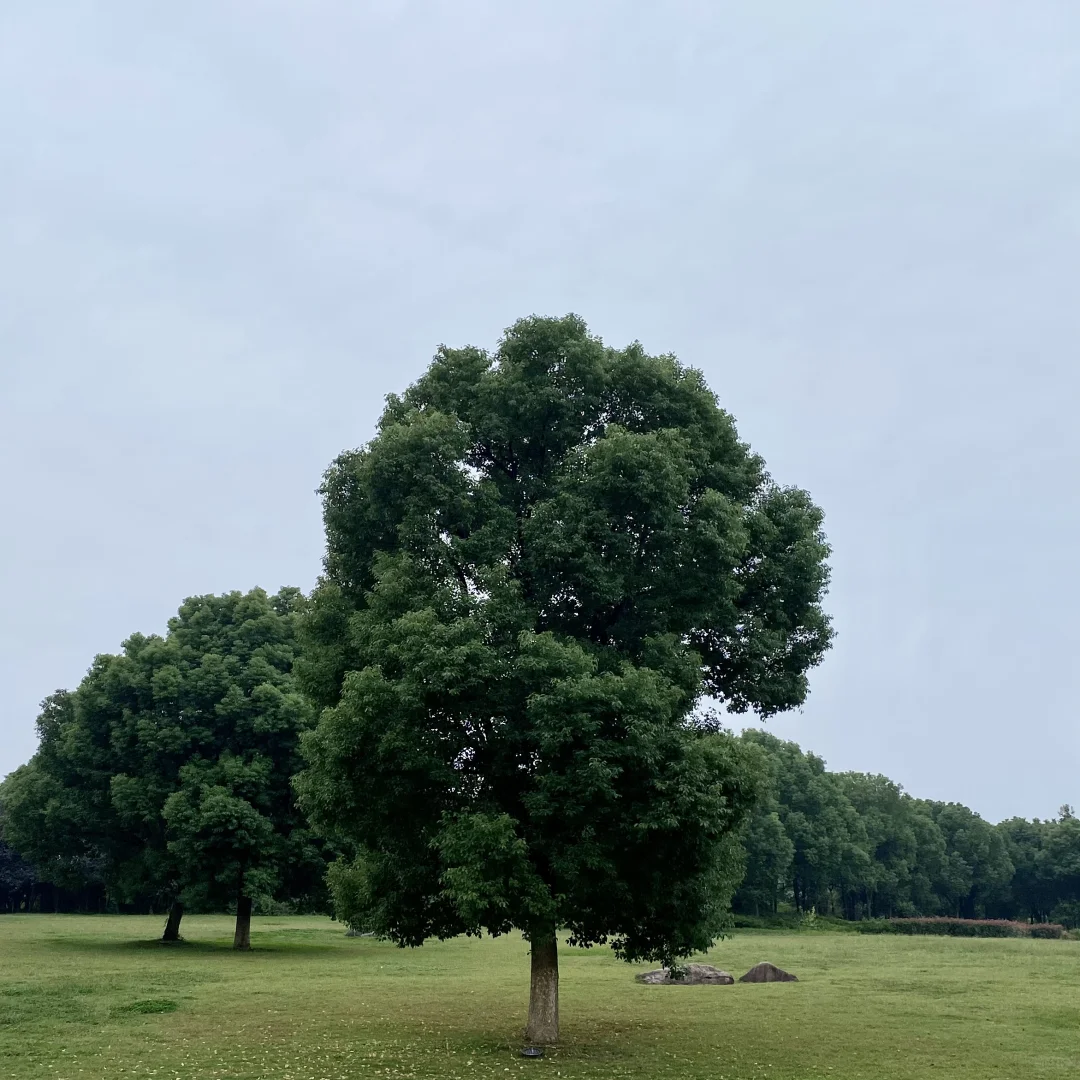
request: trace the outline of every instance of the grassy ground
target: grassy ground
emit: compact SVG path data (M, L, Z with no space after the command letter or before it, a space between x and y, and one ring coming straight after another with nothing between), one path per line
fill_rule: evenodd
M1080 942L883 937L842 934L741 932L718 946L708 959L737 975L764 958L797 972L800 983L722 987L650 987L635 983L633 970L602 949L561 951L563 1046L538 1063L516 1057L526 1004L529 959L521 938L434 943L412 952L367 939L345 938L340 926L320 918L254 919L251 954L231 952L231 921L223 917L184 918L185 944L166 948L152 942L163 920L137 917L0 916L0 1080L95 1080L99 1078L337 1080L354 1077L511 1077L529 1072L547 1077L639 1077L906 1080L910 1078L1075 1078L1080 1072Z

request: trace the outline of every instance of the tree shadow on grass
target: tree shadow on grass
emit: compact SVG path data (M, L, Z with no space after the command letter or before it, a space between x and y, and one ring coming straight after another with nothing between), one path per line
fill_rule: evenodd
M159 952L164 954L205 955L237 954L230 939L181 940L174 942L164 942L159 939L103 939L99 937L66 935L47 938L41 944L58 951L104 954L139 952ZM306 942L259 940L260 935L252 934L252 949L238 955L324 955L336 950L333 944ZM343 956L350 956L349 951L341 950Z

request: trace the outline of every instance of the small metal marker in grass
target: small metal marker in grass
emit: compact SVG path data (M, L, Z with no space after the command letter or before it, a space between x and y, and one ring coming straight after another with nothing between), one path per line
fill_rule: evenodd
M544 1053L543 1048L537 1047L524 1047L521 1051L521 1057L538 1059L543 1057Z

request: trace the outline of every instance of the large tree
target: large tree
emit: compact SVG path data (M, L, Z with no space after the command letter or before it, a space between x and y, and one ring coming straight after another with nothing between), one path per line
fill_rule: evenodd
M804 491L774 484L698 372L640 348L608 349L574 317L524 319L508 330L494 355L477 348L440 348L428 372L400 397L391 396L372 442L335 460L322 485L328 552L308 624L300 678L324 711L305 748L311 765L298 781L303 803L317 823L356 849L349 890L357 919L405 946L430 937L520 929L532 945L528 1039L554 1043L558 1029L557 929L582 946L610 940L619 956L672 962L713 942L738 873L737 829L755 789L746 747L692 721L703 696L766 716L802 703L808 674L829 645L830 628L820 603L828 577L821 514Z
M76 692L50 697L39 720L40 746L35 758L4 783L5 829L14 844L40 868L45 864L73 873L88 859L100 868L114 898L171 908L164 939L176 940L185 902L216 907L237 903L236 947L248 948L252 894L283 892L293 897L312 892L324 866L320 850L296 807L289 780L299 766L298 742L312 715L291 674L296 649L295 628L303 598L297 589L285 589L272 597L259 590L187 599L163 636L135 634L126 641L120 654L98 656Z

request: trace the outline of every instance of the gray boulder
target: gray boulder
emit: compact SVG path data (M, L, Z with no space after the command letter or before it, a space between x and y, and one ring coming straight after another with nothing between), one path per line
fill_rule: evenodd
M730 974L711 965L694 963L681 966L679 978L672 979L670 970L662 968L636 975L636 980L643 983L657 985L732 985L735 980Z
M740 982L751 983L782 982L798 981L796 976L768 962L761 962L753 967L739 979Z

